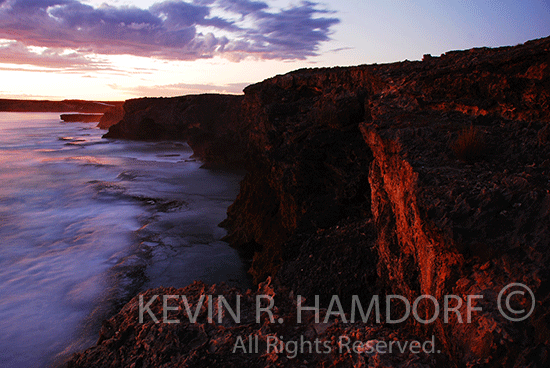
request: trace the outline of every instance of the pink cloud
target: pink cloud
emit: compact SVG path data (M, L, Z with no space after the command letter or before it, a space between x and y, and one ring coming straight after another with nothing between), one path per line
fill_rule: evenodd
M49 62L61 66L65 63L69 66L91 64L82 54L86 53L107 54L124 54L178 60L192 60L222 55L236 60L249 56L267 59L303 59L317 54L320 43L329 40L332 26L340 21L336 18L325 16L330 12L317 8L317 3L305 2L280 10L272 9L263 1L237 0L224 0L168 1L160 2L145 10L134 7L117 7L106 5L97 8L72 0L3 0L0 4L0 38L18 41L16 46L4 47L1 51L6 60L31 63L37 65L45 65ZM41 55L30 55L22 46L43 46L54 50ZM210 16L214 8L238 16L225 18ZM60 50L66 48L77 50L81 53L70 56L61 54ZM243 26L243 19L247 20L247 27Z

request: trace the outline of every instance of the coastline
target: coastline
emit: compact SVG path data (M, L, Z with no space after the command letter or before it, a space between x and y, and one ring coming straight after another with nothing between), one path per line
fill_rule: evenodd
M69 112L92 113L103 113L105 112L114 106L121 106L124 101L97 101L75 100L63 100L59 101L45 100L28 100L6 99L0 99L0 111L7 112Z
M184 300L173 301L174 315L188 322L180 324L138 322L136 316L144 307L137 295L116 315L104 323L97 345L72 357L68 367L129 365L133 364L213 366L294 366L297 362L280 351L261 354L234 354L236 336L256 336L266 344L268 335L284 336L290 342L306 335L310 341L333 341L336 336L352 336L360 341L403 340L428 341L433 335L439 354L339 354L302 353L296 358L314 365L350 364L400 367L415 362L429 366L522 366L532 361L544 367L550 348L548 329L550 265L549 241L550 197L547 184L550 171L550 107L548 103L550 37L511 47L451 51L439 57L425 57L423 61L339 68L299 70L246 87L244 96L203 95L161 99L136 99L125 102L123 119L111 128L106 138L159 139L170 137L188 141L196 156L210 164L234 165L248 170L239 194L222 225L228 230L227 242L254 259L250 271L259 289L246 291L196 282L183 289L165 288L151 290L139 295L147 301L154 295L187 295L195 311L202 295L222 295L233 302L239 295L251 303L240 310L244 322L209 323L207 310L199 308L198 322L190 323ZM395 294L413 302L421 295L429 295L442 302L448 294L467 300L469 295L479 296L471 323L461 323L456 313L447 321L437 319L427 325L413 319L394 326L369 322L345 324L341 316L319 324L311 312L302 324L296 323L296 295L303 295L311 306L317 294L324 307L336 294L344 304L355 296L367 299ZM533 315L517 324L499 313L500 292L512 283L521 283L534 292ZM257 323L253 303L260 294L276 298L275 324L265 314ZM465 147L474 153L466 155L455 147L471 126L476 129ZM155 315L163 315L163 303L150 306ZM420 314L426 318L431 310L425 307Z

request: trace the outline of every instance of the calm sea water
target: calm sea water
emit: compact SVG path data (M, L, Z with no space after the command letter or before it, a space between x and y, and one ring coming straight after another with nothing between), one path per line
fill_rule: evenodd
M47 367L57 365L73 352L87 347L95 343L102 320L114 313L120 305L141 290L158 286L183 287L198 278L206 282L226 281L241 286L249 286L244 267L236 252L219 239L226 233L216 225L224 219L226 210L237 194L241 174L200 169L201 163L191 159L192 151L186 144L174 142L133 142L101 139L103 132L92 124L59 122L59 114L0 113L0 367Z

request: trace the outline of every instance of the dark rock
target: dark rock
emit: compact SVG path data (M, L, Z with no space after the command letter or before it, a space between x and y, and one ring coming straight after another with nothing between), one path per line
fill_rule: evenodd
M108 133L103 137L148 140L185 140L193 148L195 155L207 163L232 165L237 166L242 165L243 156L238 131L239 127L240 107L243 96L229 95L206 94L169 98L145 98L126 101L123 106L124 114L122 119L116 124L110 127Z
M340 367L373 365L379 367L425 367L448 363L445 357L423 353L414 354L409 351L393 354L373 354L349 352L338 343L341 335L343 341L375 343L379 340L408 339L419 339L404 329L384 329L377 325L366 326L361 323L346 323L330 318L323 324L328 309L321 307L319 324L312 313L303 312L303 323L297 323L295 300L285 288L271 284L270 280L260 285L256 293L232 289L223 284L211 286L196 282L182 289L160 288L149 290L132 299L119 313L103 324L97 345L82 353L75 354L67 364L68 368L87 367L101 368L136 367L298 367L302 366L323 367ZM218 320L217 298L221 295L225 297L232 308L236 308L236 299L240 298L240 322L236 324L224 308L222 319ZM266 312L262 314L259 323L256 322L256 295L269 296L274 298L273 323ZM156 323L146 311L143 315L143 323L138 323L141 296L144 305L153 299L155 295L159 296L150 305L151 312L160 323ZM167 318L178 323L163 323L163 295L180 296L169 300L170 307L177 310L168 313ZM280 337L285 343L294 342L283 351L276 351L273 342ZM181 295L186 296L192 316L199 305L196 322L191 322ZM202 296L213 297L212 322L208 320L208 302ZM307 342L300 349L301 339ZM298 347L294 355L294 343Z
M60 117L64 122L87 122L85 123L99 122L103 115L101 114L61 114Z
M122 104L119 105L116 105L110 108L104 113L99 122L98 127L102 129L107 129L116 124L124 118L124 112Z

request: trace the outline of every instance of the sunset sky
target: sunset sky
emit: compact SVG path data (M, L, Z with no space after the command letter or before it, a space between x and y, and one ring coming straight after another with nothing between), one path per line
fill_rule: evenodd
M359 64L421 59L423 54L439 55L445 51L484 46L507 46L550 35L550 1L517 1L415 0L350 0L299 1L277 0L197 0L175 1L135 0L0 0L0 98L64 99L69 98L120 100L142 96L170 96L209 92L240 93L245 85L299 68Z

